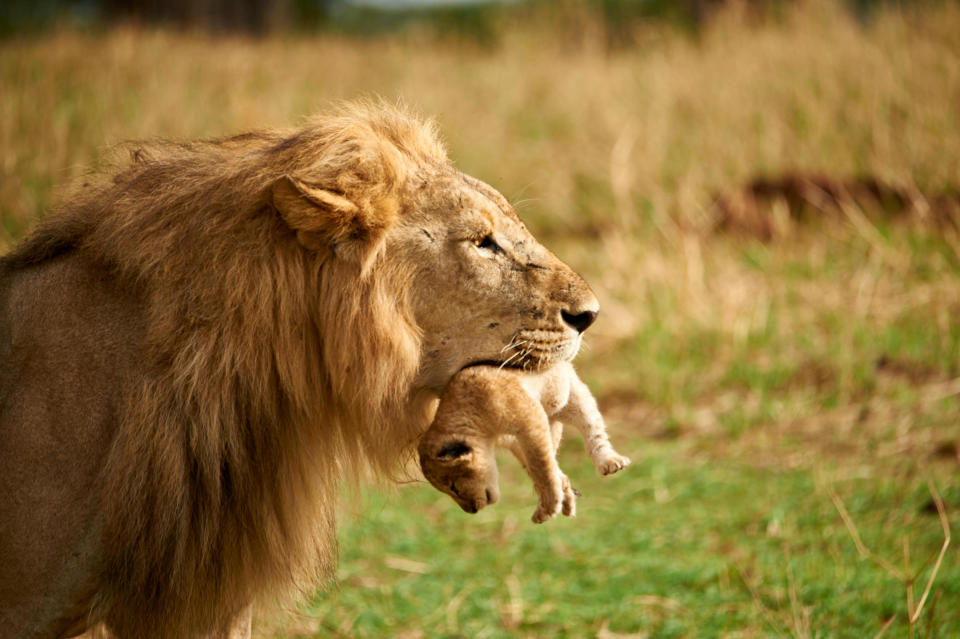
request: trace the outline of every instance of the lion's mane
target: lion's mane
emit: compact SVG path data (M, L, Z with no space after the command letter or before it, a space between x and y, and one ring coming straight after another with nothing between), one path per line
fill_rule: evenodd
M412 271L379 249L360 263L306 250L272 205L272 186L286 175L305 173L323 178L349 199L393 217L402 209L403 186L425 165L448 162L433 126L390 106L350 105L295 130L261 132L197 143L158 142L128 147L129 156L108 178L85 187L4 260L8 268L37 263L71 250L112 273L139 300L145 319L146 356L138 392L127 399L101 479L105 574L90 613L122 637L182 637L221 628L249 602L308 588L329 572L335 558L334 506L340 482L372 470L395 473L401 449L409 448L417 435L412 420L399 419L419 362L418 333L404 296Z

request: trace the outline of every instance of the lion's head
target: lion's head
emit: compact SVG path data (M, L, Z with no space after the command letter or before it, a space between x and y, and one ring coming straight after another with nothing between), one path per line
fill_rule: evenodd
M598 302L583 279L540 244L525 227L503 195L481 182L445 167L426 177L424 184L413 189L410 210L388 239L387 248L416 264L415 284L410 298L418 326L423 333L421 384L440 389L453 374L467 365L483 362L504 363L514 367L545 368L558 361L571 361L579 349L582 332L592 323L598 312Z
M545 248L529 232L506 199L492 187L453 168L429 124L423 124L393 109L364 113L362 126L354 127L349 151L358 162L347 171L330 172L329 164L303 166L274 185L274 201L305 247L366 274L376 273L400 285L385 302L403 319L388 329L400 334L404 321L416 333L418 363L413 385L439 392L458 370L475 363L506 363L512 367L545 368L558 361L570 361L579 350L581 335L598 314L598 302L584 280Z

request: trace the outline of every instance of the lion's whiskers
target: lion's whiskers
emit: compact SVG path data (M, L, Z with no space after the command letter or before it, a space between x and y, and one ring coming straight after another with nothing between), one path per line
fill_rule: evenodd
M507 364L518 356L522 355L523 354L519 351L512 355L507 359L500 364L499 369L503 369Z
M524 344L529 343L529 340L522 340L515 343L512 339L511 342L504 346L500 351L501 354L511 348L516 348Z

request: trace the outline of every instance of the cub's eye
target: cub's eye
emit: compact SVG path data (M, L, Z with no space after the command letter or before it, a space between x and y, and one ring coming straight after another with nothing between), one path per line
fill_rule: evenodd
M471 447L464 442L453 442L446 445L438 452L437 457L442 460L450 460L458 458L472 451Z
M477 248L490 251L496 254L503 252L502 248L494 241L491 235L486 235L475 242Z

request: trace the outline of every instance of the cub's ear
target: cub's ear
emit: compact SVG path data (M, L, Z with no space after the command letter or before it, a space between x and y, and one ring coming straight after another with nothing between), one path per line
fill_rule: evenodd
M272 199L275 209L290 228L295 231L299 242L308 249L320 252L328 252L339 257L352 258L362 261L373 249L381 230L371 223L370 216L359 205L337 190L329 189L286 175L277 180L272 187Z

